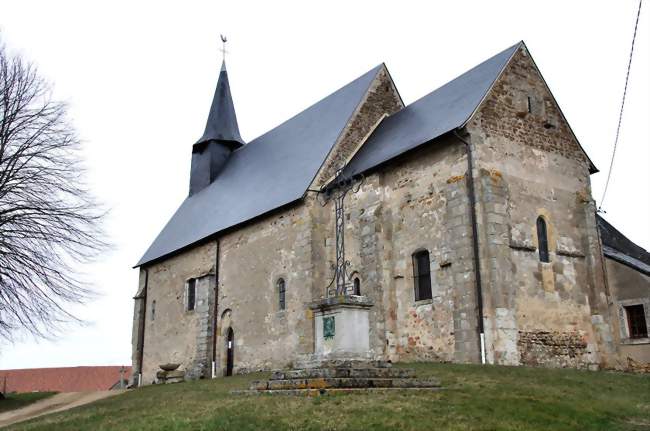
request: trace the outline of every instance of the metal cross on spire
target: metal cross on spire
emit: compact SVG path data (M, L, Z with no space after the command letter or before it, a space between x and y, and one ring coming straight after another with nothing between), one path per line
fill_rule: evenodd
M226 47L227 38L225 35L221 34L220 33L220 37L222 42L222 46L220 50L222 54L222 59L225 63L225 57L227 52Z

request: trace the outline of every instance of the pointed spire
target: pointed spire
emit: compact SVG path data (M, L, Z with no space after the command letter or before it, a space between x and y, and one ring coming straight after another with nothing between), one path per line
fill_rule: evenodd
M221 69L205 129L203 136L197 142L197 144L212 140L221 141L227 141L233 143L238 147L245 144L244 140L241 138L239 130L228 78L225 62L225 59L222 63Z

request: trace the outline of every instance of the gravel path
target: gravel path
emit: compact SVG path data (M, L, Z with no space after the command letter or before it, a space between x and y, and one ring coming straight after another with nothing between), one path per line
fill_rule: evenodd
M0 427L3 427L43 415L62 411L96 401L105 398L123 393L126 390L112 390L108 391L80 392L59 393L19 409L6 412L0 414Z

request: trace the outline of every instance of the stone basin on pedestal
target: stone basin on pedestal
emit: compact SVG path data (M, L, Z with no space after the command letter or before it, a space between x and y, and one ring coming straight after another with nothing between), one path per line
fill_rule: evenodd
M314 314L315 333L314 331L315 343L314 360L322 360L340 359L351 360L371 360L369 337L369 312L374 303L366 296L342 295L327 298L310 303L309 307Z

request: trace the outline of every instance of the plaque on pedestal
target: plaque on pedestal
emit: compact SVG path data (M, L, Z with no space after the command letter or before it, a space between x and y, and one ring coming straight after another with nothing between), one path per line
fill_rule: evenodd
M369 311L374 303L366 296L345 295L331 297L311 303L309 307L314 312L315 330L315 346L314 357L323 360L338 359L355 360L371 360L369 337Z

